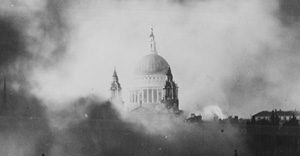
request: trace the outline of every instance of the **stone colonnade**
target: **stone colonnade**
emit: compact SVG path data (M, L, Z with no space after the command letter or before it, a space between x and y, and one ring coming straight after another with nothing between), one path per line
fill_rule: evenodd
M163 94L162 89L154 88L150 89L144 89L132 91L130 93L130 103L137 103L141 104L146 103L161 103L161 101L163 98Z

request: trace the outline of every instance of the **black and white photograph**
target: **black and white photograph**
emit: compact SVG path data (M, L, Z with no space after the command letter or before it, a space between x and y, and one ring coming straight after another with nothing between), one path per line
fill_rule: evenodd
M0 0L0 156L300 156L300 0Z

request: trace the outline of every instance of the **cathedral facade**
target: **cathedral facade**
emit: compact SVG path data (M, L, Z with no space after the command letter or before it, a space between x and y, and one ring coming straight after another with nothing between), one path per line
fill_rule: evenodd
M136 112L142 110L161 111L165 111L179 113L178 85L174 82L173 77L169 63L162 57L158 53L156 49L156 45L155 38L153 33L153 29L151 29L150 40L150 52L141 59L135 67L131 85L129 89L129 105L137 107L129 111ZM121 87L115 70L113 76L113 81L111 87L111 100L116 100L121 101Z

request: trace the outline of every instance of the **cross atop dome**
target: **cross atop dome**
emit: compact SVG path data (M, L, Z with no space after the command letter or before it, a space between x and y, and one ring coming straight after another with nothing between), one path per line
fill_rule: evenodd
M150 37L150 50L152 54L157 54L156 45L155 38L153 33L153 29L151 26L151 33L149 37Z

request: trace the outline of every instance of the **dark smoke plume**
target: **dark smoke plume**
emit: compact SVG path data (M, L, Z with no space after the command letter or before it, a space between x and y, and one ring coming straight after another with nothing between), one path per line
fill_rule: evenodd
M242 155L252 155L247 147L243 136L234 126L204 123L200 126L187 124L182 121L159 120L157 124L153 118L140 117L143 121L131 122L121 116L109 102L101 102L94 98L84 96L101 82L101 86L107 92L104 79L109 79L107 58L118 59L130 58L144 49L143 41L141 35L147 24L137 24L146 17L151 17L149 23L153 22L161 27L161 51L171 51L161 54L169 57L174 66L174 74L181 84L186 84L183 88L183 106L194 108L190 105L203 107L212 103L220 106L225 109L227 114L233 112L246 116L261 109L271 109L275 107L294 108L297 104L298 94L299 56L299 23L294 17L299 15L298 1L280 1L279 12L273 6L269 13L263 2L235 1L170 1L140 2L106 1L92 7L81 1L45 0L37 1L16 1L1 1L0 14L0 63L1 77L7 76L8 107L6 116L0 118L0 155L22 155L26 156L37 155L55 156L74 155L82 156L91 155L233 155L235 148ZM69 98L63 91L73 92L73 87L61 89L65 86L74 86L80 92ZM50 85L50 92L36 97L37 93L43 92L42 87ZM47 75L36 78L41 81L32 81L32 71L38 71L34 76ZM100 73L100 77L91 78L86 72L94 73ZM249 5L260 14L254 17ZM61 93L66 100L55 97L57 92ZM69 75L69 67L79 75ZM57 85L52 89L54 82L63 82L64 85ZM82 68L76 64L83 63L90 65ZM81 86L77 87L78 84L89 85L87 89ZM70 79L79 77L80 81L71 81ZM176 55L184 52L190 55ZM141 14L137 8L143 8ZM222 12L214 14L212 10ZM243 26L239 26L244 17ZM269 2L271 7L276 2ZM135 19L133 15L141 15ZM57 79L52 73L59 75ZM168 125L166 129L159 127ZM149 131L148 122L152 127ZM239 13L246 16L239 17ZM264 6L261 10L260 5Z
M51 148L51 155L76 155L80 156L89 155L143 155L149 156L166 155L211 155L215 156L222 155L232 155L235 149L240 150L242 155L251 155L245 146L241 135L236 129L229 125L220 125L217 123L210 123L199 125L187 124L182 121L174 124L173 130L162 131L159 133L148 133L146 126L140 123L124 122L119 113L114 108L113 104L108 102L100 103L93 98L82 98L75 103L73 111L67 111L71 114L76 114L77 107L87 106L86 110L76 118L81 122L72 122L65 128L57 131L54 135L54 142ZM160 122L171 122L166 120ZM80 120L80 116L85 119ZM163 123L158 123L158 125L165 124ZM76 120L75 116L72 120ZM148 120L151 120L151 116Z

